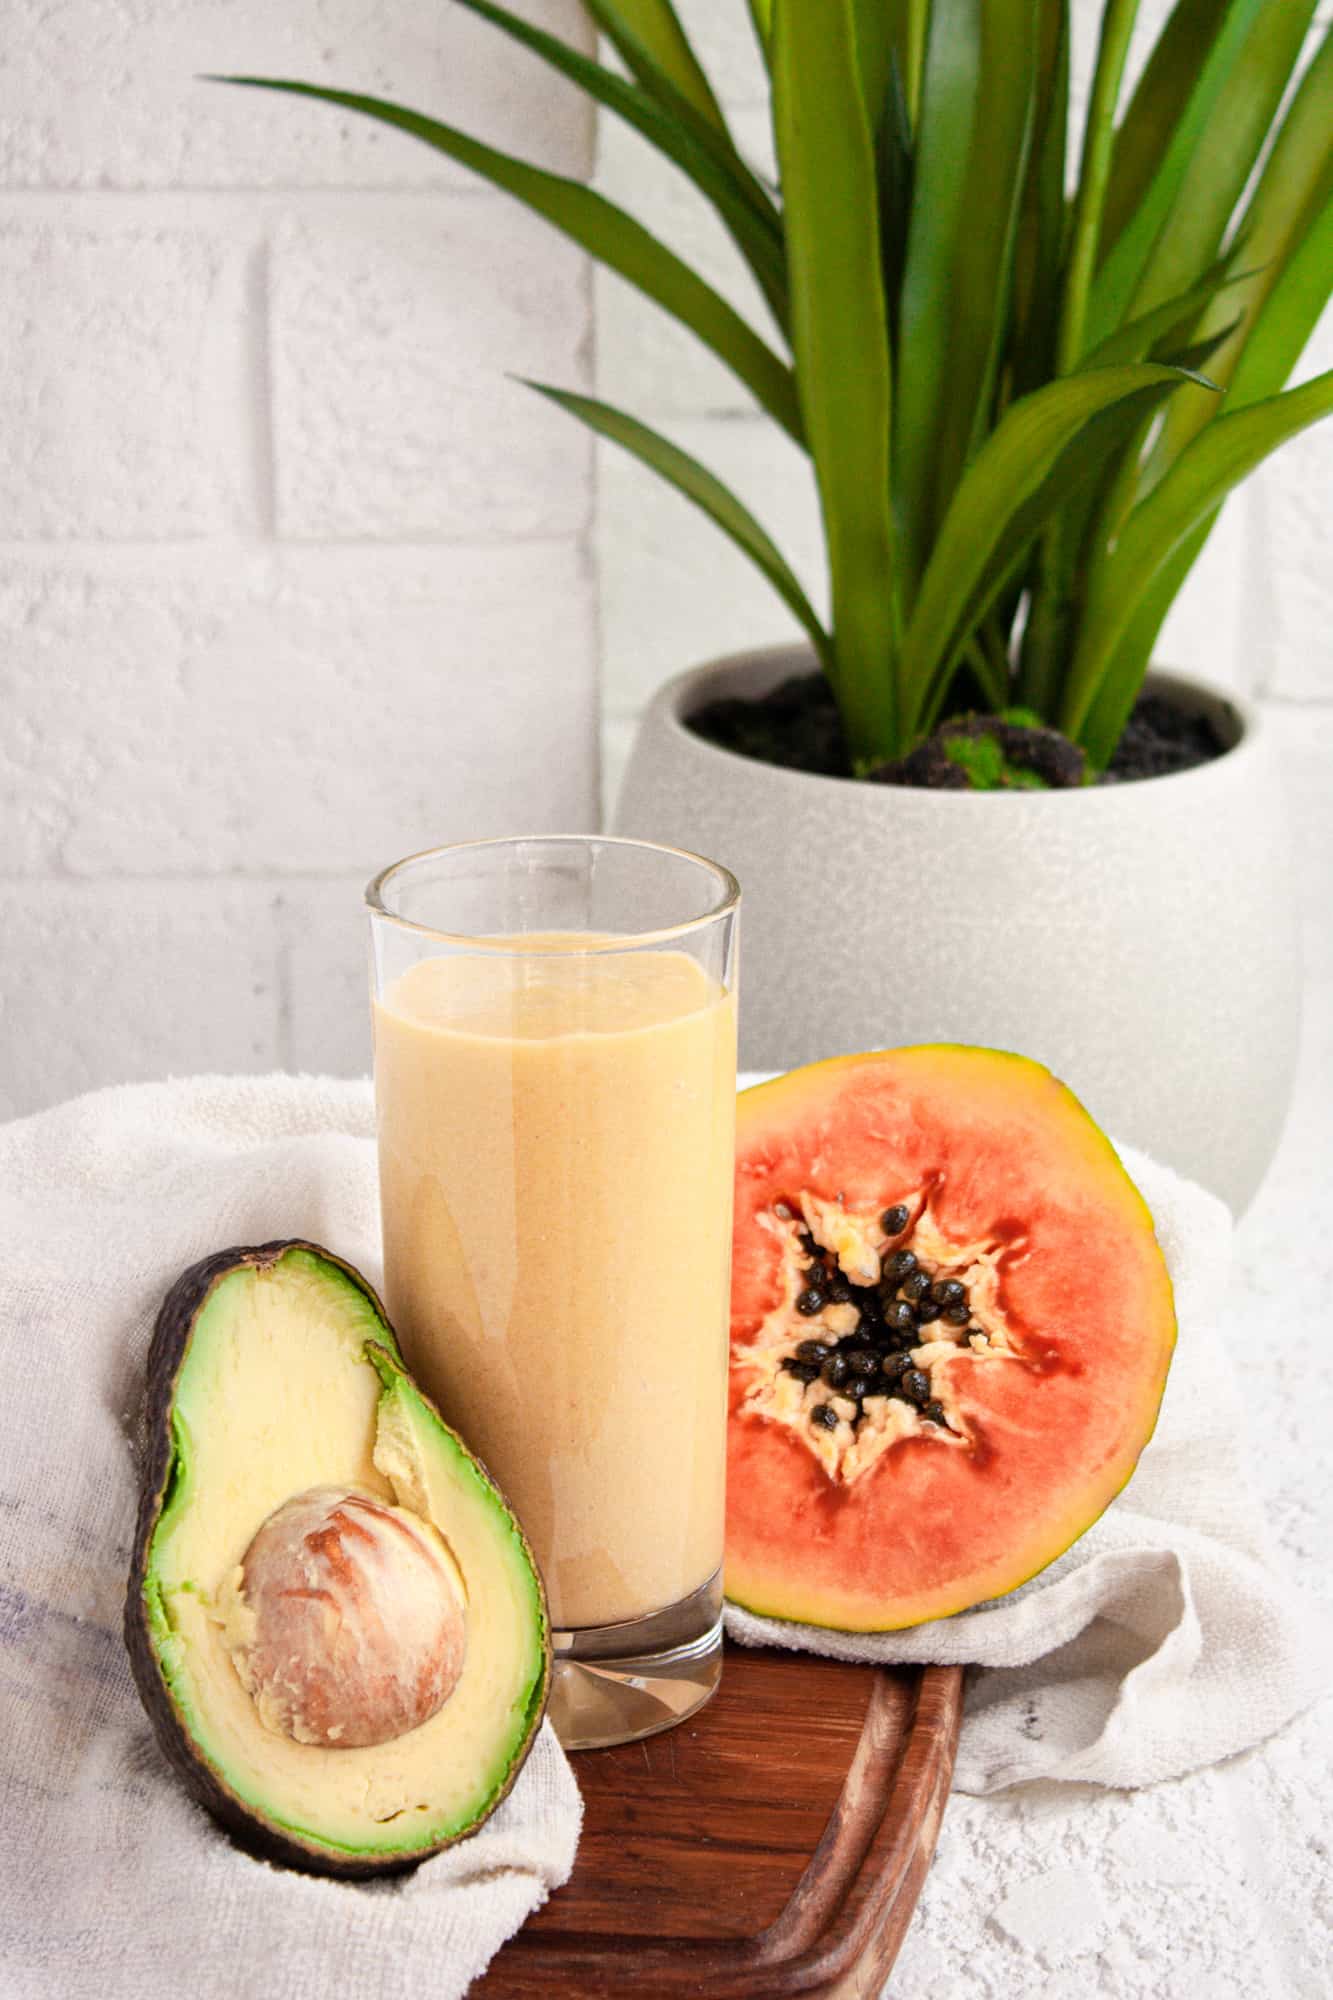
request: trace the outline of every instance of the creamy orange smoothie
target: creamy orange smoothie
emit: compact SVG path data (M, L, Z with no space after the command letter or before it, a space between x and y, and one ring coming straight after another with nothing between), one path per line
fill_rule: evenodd
M520 955L425 958L392 983L374 1007L375 1059L387 1303L412 1368L496 1477L523 1523L545 1576L554 1627L568 1629L627 1621L675 1603L708 1581L721 1562L736 1020L734 1001L683 951L591 952L583 936L555 934L522 938Z

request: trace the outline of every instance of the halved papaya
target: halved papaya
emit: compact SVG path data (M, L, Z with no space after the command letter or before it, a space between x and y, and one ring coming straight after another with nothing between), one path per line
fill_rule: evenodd
M952 1614L1009 1591L1046 1566L1093 1523L1128 1479L1155 1424L1176 1334L1172 1287L1148 1209L1110 1144L1070 1091L1035 1061L987 1049L942 1044L832 1059L741 1093L738 1118L725 1586L731 1600L761 1614L847 1630L890 1630Z

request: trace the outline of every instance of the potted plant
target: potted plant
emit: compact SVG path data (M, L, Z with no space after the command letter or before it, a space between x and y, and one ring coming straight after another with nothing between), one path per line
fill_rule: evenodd
M662 690L647 716L621 801L619 827L718 853L742 878L747 900L745 1060L772 1066L875 1043L951 1037L1013 1046L1052 1063L1106 1122L1244 1204L1271 1154L1291 1085L1297 980L1278 814L1255 716L1242 705L1168 674L1145 683L1160 625L1230 489L1285 439L1333 409L1333 374L1283 390L1333 280L1333 42L1300 67L1315 0L1178 0L1132 93L1123 84L1138 0L1107 0L1075 171L1069 162L1069 6L1060 0L749 0L771 82L777 185L744 161L669 0L587 0L622 75L489 0L458 0L540 57L664 153L717 211L755 279L773 325L761 333L641 225L598 193L504 154L422 114L351 92L244 78L338 103L410 132L522 200L691 328L811 457L826 531L829 612L820 613L760 523L706 468L629 414L564 389L533 385L677 487L754 561L804 628L809 642L695 670ZM1135 710L1168 739L1137 783Z

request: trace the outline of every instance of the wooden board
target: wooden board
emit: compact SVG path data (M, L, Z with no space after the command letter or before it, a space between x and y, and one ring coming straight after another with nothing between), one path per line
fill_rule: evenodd
M961 1668L878 1669L780 1652L728 1647L721 1688L710 1704L685 1724L641 1743L575 1755L574 1764L585 1801L585 1822L574 1876L500 1953L474 1990L486 2000L590 2000L633 1993L635 2000L779 2000L782 1995L877 1996L894 1959L931 1859L951 1777L961 1712Z

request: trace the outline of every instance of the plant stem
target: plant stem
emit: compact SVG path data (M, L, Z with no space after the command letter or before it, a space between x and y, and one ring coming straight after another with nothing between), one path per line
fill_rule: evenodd
M1138 10L1138 0L1107 0L1084 135L1057 340L1056 373L1071 373L1081 355L1089 295L1094 275L1113 147L1115 112L1128 49Z

